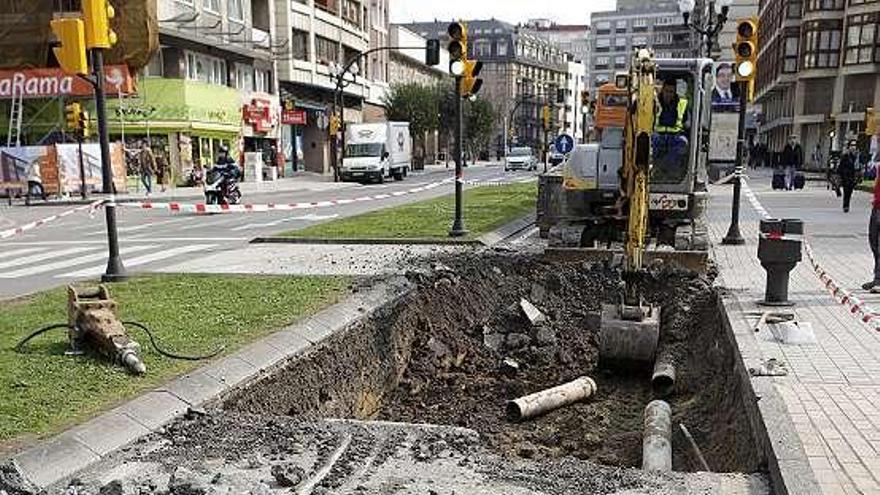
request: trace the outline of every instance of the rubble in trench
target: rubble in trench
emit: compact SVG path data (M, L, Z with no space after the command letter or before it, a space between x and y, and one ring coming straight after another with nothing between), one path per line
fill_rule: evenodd
M266 379L227 398L222 410L185 419L120 454L112 468L81 483L96 490L117 478L126 493L182 495L209 493L407 493L441 494L500 493L508 494L619 493L769 493L763 474L686 474L699 468L677 425L683 422L694 436L713 472L759 473L764 470L744 411L734 356L723 333L714 289L706 278L664 267L634 278L647 302L662 306L661 347L673 351L678 374L674 395L668 399L673 409L673 467L678 473L647 473L639 470L643 410L652 398L649 364L642 369L604 370L597 361L599 304L619 299L621 274L598 264L543 262L539 257L505 254L445 258L427 273L410 273L417 289ZM592 398L518 424L507 420L504 410L505 401L584 376L593 377L599 389ZM199 488L190 490L182 480L193 479ZM322 418L353 418L350 422Z

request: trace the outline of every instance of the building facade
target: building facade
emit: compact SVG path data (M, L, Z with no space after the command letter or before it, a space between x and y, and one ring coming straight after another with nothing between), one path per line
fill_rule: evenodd
M544 105L551 105L553 125L548 135L555 136L563 126L565 111L564 103L557 103L557 90L565 90L567 75L567 56L556 44L539 35L532 29L516 26L495 19L467 21L469 37L468 52L469 57L482 61L484 66L480 76L485 82L479 96L490 101L497 116L492 141L495 154L500 156L507 145L518 144L538 148L545 139L540 111ZM437 37L443 45L448 41L447 28L450 22L436 22L405 24L406 28L425 38Z
M275 51L282 105L298 117L282 128L282 138L286 156L290 157L290 166L298 169L327 174L332 172L332 155L329 122L337 103L335 99L336 77L348 62L355 59L369 48L372 33L376 36L376 43L381 42L382 27L372 28L369 4L364 0L276 0L276 13L277 47ZM345 122L362 122L365 100L371 97L367 76L372 72L379 74L383 71L381 62L371 67L372 59L368 57L357 62L344 77L343 97L341 103ZM378 17L374 25L384 24L384 20ZM387 15L387 2L383 2L384 10Z
M627 70L633 49L641 47L651 47L658 58L685 58L694 56L693 36L689 28L683 25L682 16L675 2L665 1L653 2L629 1L620 1L616 11L596 12L591 14L592 37L589 87L592 95L597 87L612 80L615 73Z
M832 149L839 149L844 140L864 131L864 112L867 107L880 107L880 34L877 27L880 16L880 2L860 0L760 0L759 53L757 75L757 103L760 109L758 136L766 143L772 151L781 151L788 136L792 134L799 136L808 166L821 167Z

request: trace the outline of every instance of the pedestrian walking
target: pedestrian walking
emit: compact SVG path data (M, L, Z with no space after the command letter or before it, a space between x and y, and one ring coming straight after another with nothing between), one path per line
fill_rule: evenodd
M859 177L858 152L855 141L851 141L846 151L841 158L837 168L837 172L842 190L843 200L843 212L849 212L851 198Z
M161 187L161 192L165 192L169 177L169 171L168 162L165 157L164 153L160 153L155 156L156 172L156 183Z
M152 192L152 185L153 177L156 172L156 158L148 143L144 140L139 157L139 161L141 180L146 190L146 195L150 196Z
M782 153L781 160L785 176L785 190L792 190L794 186L794 180L795 172L803 167L803 151L799 143L797 135L791 135Z
M869 224L869 243L874 259L874 266L873 279L861 286L865 290L869 290L873 293L880 292L880 174L878 174L874 182L872 208Z

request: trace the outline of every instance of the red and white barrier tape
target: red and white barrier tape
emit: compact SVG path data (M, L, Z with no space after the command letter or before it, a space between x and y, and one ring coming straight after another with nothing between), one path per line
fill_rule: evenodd
M837 302L847 307L853 315L857 317L864 323L868 324L875 330L880 331L880 313L875 310L851 292L843 288L835 282L832 278L821 266L816 259L809 243L804 242L804 250L811 265L814 271L824 286Z
M880 312L875 310L851 292L841 287L819 264L808 241L804 237L803 242L803 248L816 275L835 301L847 307L852 314L875 330L880 331ZM770 218L769 214L760 203L746 182L743 183L745 194L755 210L764 218Z
M284 204L269 203L263 204L237 204L233 205L221 204L167 202L151 202L119 203L120 207L140 209L167 210L176 213L210 214L215 213L247 213L277 211L288 211L324 208L366 202L377 201L410 195L426 191L454 182L453 177L442 181L432 183L407 190L368 196L363 196L351 199L336 199L312 202L303 202ZM475 180L465 182L471 185L496 185L509 184L509 182ZM529 177L528 181L535 180Z
M32 222L9 229L0 231L0 239L4 239L12 237L46 224L68 216L81 211L89 211L90 215L95 210L104 204L108 200L102 199L93 202L89 204L70 209L58 214L54 215Z

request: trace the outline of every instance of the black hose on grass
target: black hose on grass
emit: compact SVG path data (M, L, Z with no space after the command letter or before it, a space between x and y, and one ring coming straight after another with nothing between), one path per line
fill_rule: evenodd
M177 360L194 361L206 360L215 357L225 350L225 346L221 346L210 354L198 356L189 356L181 355L166 351L159 346L151 330L146 326L138 322L130 321L124 321L122 325L133 326L143 330L148 335L151 345L157 353L166 357ZM30 334L20 341L13 349L17 352L22 352L22 347L31 340L51 330L62 328L68 329L71 327L66 323L54 324L41 328Z

